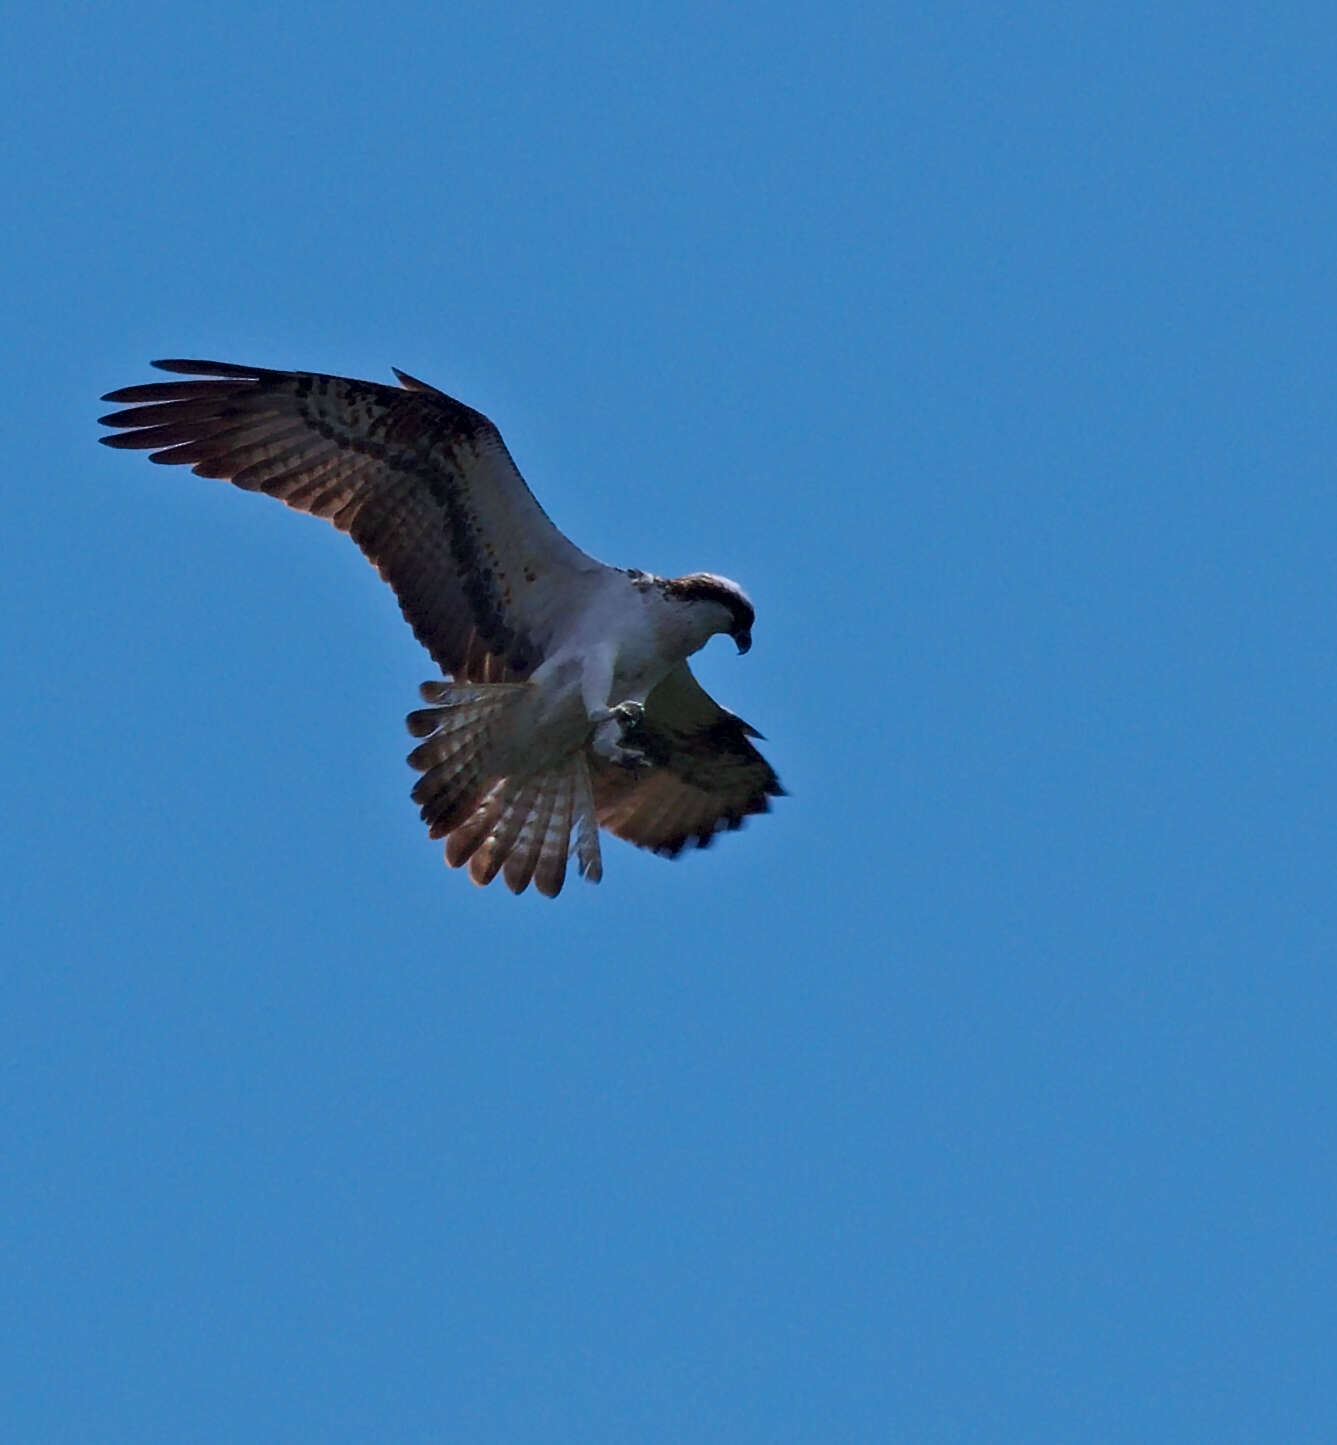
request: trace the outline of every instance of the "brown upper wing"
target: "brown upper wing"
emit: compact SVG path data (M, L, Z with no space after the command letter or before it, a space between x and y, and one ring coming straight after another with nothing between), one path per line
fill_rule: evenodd
M686 845L708 846L717 832L738 828L746 816L769 811L771 797L785 793L776 773L748 739L760 736L753 728L715 702L701 687L683 661L647 697L643 724L626 741L645 752L652 766L638 773L596 759L591 765L598 822L619 837L668 857L676 856Z
M577 588L603 569L554 527L523 481L494 425L481 414L399 371L401 388L321 374L279 371L216 362L168 360L153 365L200 379L151 383L110 392L103 400L131 405L100 420L119 431L99 439L112 447L149 449L151 462L187 464L197 473L279 498L292 508L326 518L351 536L394 590L412 630L443 670L463 680L486 681L526 677L541 660Z

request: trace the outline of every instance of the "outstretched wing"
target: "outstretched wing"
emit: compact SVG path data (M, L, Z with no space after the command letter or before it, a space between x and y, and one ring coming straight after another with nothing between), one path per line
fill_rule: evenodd
M699 684L683 661L648 695L642 725L626 740L650 759L650 769L636 773L597 759L592 767L595 804L599 823L618 837L673 858L688 844L706 847L720 831L738 828L746 816L769 811L771 797L785 793L775 772L748 739L761 736L752 727L714 701Z
M326 518L354 540L394 590L412 630L443 670L461 680L488 681L526 677L541 661L579 591L605 569L556 529L526 486L494 425L485 416L398 370L401 388L321 374L279 371L216 362L168 360L153 365L200 379L151 383L110 392L105 401L132 404L101 419L119 431L99 438L112 447L150 449L150 461L190 465L194 473L274 496L295 509Z

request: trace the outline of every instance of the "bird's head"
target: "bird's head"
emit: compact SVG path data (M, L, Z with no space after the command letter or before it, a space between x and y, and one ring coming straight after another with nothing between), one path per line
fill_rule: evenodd
M707 624L702 641L718 633L725 633L735 641L739 654L746 653L751 647L751 631L755 618L754 606L741 588L730 580L711 573L694 573L668 580L664 585L666 595L677 601L690 604Z

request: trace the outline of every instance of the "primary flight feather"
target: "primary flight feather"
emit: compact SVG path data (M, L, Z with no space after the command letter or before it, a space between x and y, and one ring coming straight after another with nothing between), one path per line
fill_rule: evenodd
M149 450L151 462L188 464L195 473L275 497L348 533L395 591L406 620L448 679L423 684L425 707L408 715L409 730L421 740L408 759L421 775L412 794L433 837L445 837L445 859L484 885L500 874L515 893L529 885L552 897L562 888L573 834L578 871L592 882L602 875L598 828L671 858L691 843L702 847L783 792L774 771L749 740L760 735L701 689L685 660L718 632L730 635L742 653L750 647L754 608L737 584L705 572L669 579L605 565L580 550L553 525L521 478L496 428L485 416L398 370L400 388L328 375L170 359L153 365L194 379L129 386L102 398L125 407L101 419L115 431L99 439L111 447Z

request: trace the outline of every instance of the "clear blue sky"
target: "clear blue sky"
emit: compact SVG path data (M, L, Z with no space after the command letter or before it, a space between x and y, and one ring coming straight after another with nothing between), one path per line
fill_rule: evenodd
M0 1435L16 1442L828 1442L1325 1441L1337 1438L1334 441L1337 23L1329 6L351 6L131 4L27 6L6 22L1 309L6 346L5 825L0 1206ZM670 864L609 840L603 885L517 899L446 869L411 805L403 717L431 669L372 570L334 531L253 496L95 446L100 392L136 382L165 354L388 377L397 364L488 412L555 521L598 557L668 573L706 567L741 579L759 610L751 655L717 642L700 660L706 685L759 728L792 797L713 849Z

